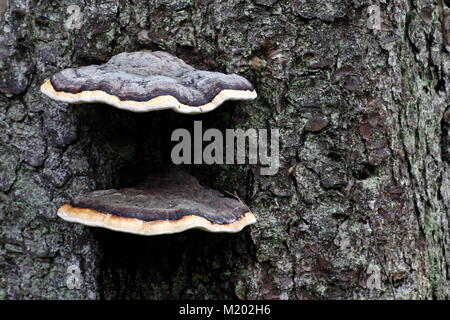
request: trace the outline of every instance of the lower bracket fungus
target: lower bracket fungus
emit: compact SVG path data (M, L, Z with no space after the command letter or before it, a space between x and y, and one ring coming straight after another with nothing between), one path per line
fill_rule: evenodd
M251 83L241 76L234 74L227 75L222 73L198 70L187 64L182 60L168 53L160 51L140 51L129 53L121 53L112 57L106 64L65 69L55 74L41 85L41 92L55 100L74 104L85 103L104 103L118 108L136 112L145 112L166 109L172 109L181 113L204 113L213 110L227 100L250 100L255 99L257 95Z
M58 216L67 221L119 231L142 235L172 234L194 228L212 232L239 232L246 226L256 222L256 218L245 204L234 198L226 197L217 191L201 186L197 179L180 170L172 169L154 176L135 188L116 189L96 191L75 199L72 203L63 205L58 211Z

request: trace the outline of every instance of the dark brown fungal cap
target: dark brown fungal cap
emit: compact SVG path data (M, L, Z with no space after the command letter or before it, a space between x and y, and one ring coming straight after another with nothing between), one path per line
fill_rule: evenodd
M183 113L200 113L212 110L227 100L247 100L256 98L256 93L251 83L244 78L235 74L227 75L222 73L198 70L166 52L139 51L130 53L122 53L113 57L106 63L102 65L95 65L77 68L69 68L55 74L41 86L41 91L55 100L72 103L101 102L120 108L138 112L150 111L170 108Z
M149 179L138 187L124 189L95 191L84 196L76 198L71 204L66 204L59 209L58 214L63 219L92 226L98 226L119 231L146 235L150 235L179 232L193 228L198 228L213 232L237 232L247 225L257 221L246 205L236 199L227 197L217 191L203 187L195 178L181 171L173 169Z

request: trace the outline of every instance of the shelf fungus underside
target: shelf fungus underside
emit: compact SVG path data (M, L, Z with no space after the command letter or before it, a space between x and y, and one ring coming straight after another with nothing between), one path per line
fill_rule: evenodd
M41 85L41 91L51 98L58 101L76 104L81 103L105 103L121 109L137 112L145 112L166 109L172 109L181 113L204 113L214 109L227 100L248 100L255 99L257 95L251 83L241 76L234 74L227 75L222 73L198 70L187 64L182 60L168 53L160 51L139 51L130 53L122 53L112 57L108 62L102 65L95 65L65 69L55 74Z
M151 177L137 187L95 191L75 199L69 204L63 205L58 211L58 216L67 221L119 231L143 235L171 234L194 228L212 232L238 232L248 225L256 222L256 218L245 204L238 200L230 197L225 197L221 192L201 186L197 179L182 171L172 169Z

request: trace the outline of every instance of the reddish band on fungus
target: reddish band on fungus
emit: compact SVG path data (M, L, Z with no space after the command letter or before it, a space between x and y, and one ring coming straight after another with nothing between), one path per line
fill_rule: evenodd
M135 218L129 218L117 216L107 213L100 212L92 209L80 208L74 207L69 204L64 204L58 211L58 216L67 221L79 223L89 226L106 228L111 230L142 235L154 235L178 233L191 229L199 229L211 232L226 232L233 233L241 231L246 226L255 223L256 219L252 212L247 212L237 221L227 224L216 224L211 222L204 218L198 216L192 215L185 216L178 220L159 220L146 222Z

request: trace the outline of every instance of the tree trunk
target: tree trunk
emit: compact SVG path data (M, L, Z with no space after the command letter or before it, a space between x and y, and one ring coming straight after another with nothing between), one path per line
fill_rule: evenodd
M444 299L449 297L450 119L450 3L446 0L395 0L387 1L353 0L317 1L297 0L204 0L100 1L0 0L0 299L163 299L193 298L202 299ZM237 234L213 234L195 230L173 235L143 237L64 222L55 215L59 206L90 190L120 187L131 184L156 168L170 165L171 133L176 127L192 128L193 120L202 120L204 128L279 128L281 169L274 176L261 176L259 165L197 165L184 167L208 186L236 194L249 205L259 222ZM104 62L117 53L144 49L168 51L200 69L242 74L255 85L259 99L243 103L229 102L203 116L180 115L170 111L136 114L97 104L73 105L52 101L40 93L39 86L46 78L65 68ZM69 266L80 267L81 286L71 290L67 284Z

